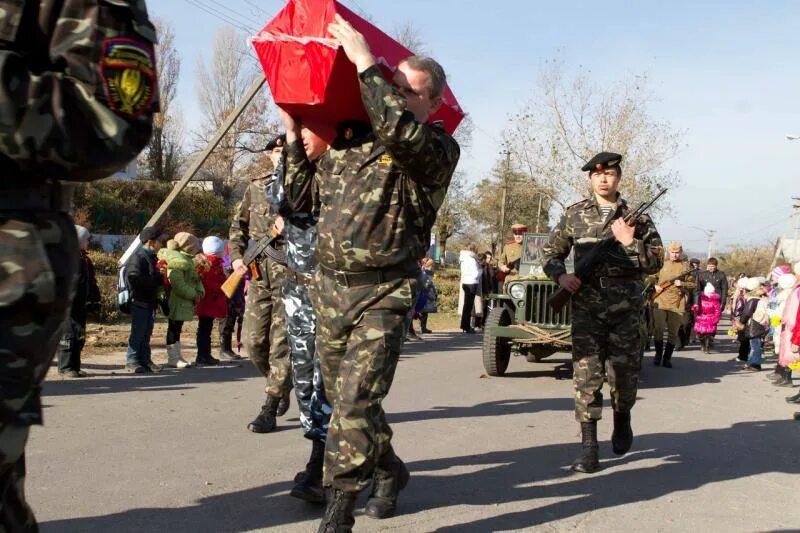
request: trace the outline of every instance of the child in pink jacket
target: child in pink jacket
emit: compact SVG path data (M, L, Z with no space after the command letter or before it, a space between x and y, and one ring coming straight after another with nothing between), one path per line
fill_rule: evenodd
M699 304L694 306L695 318L694 330L700 340L700 343L704 353L710 353L710 348L713 339L717 331L717 326L721 316L721 307L720 296L715 290L712 284L707 283L699 297Z

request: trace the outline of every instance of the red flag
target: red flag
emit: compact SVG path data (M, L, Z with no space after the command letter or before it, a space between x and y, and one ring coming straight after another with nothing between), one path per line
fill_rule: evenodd
M310 125L317 123L331 125L346 120L368 120L362 101L355 67L327 31L327 27L337 13L345 19L358 31L363 34L385 75L390 80L394 70L403 59L414 54L373 25L359 17L335 0L290 0L287 4L252 41L276 103L288 112ZM451 90L447 86L442 96L443 104L429 121L442 121L446 130L452 134L465 116Z

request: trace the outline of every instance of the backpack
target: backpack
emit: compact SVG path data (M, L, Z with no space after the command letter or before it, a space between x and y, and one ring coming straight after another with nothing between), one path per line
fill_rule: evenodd
M132 292L128 284L127 273L127 265L120 266L117 287L117 306L120 312L127 314L131 314L131 308Z

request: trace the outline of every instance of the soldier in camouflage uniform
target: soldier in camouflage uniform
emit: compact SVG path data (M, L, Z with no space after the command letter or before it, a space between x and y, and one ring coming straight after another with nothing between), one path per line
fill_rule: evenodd
M314 202L316 195L303 199L304 203L291 205L286 201L281 172L268 191L268 197L272 207L285 219L283 234L285 238L287 270L282 283L282 299L286 313L287 333L292 368L293 382L299 408L301 426L305 437L312 441L311 455L305 470L295 475L295 484L290 493L294 497L313 503L325 503L325 497L322 482L325 442L332 410L326 396L319 358L315 352L316 323L308 288L312 284L317 238L317 224L319 216L319 205ZM302 128L301 133L307 158L312 162L318 159L328 147L324 141L307 128Z
M299 141L299 125L293 117L281 112L287 131L287 159L286 192L290 203L309 195L315 181L319 189L320 214L316 272L311 294L318 325L317 344L326 390L333 407L325 453L324 485L333 488L319 532L351 532L356 495L372 484L372 491L364 513L376 519L394 515L398 492L407 484L410 474L391 446L391 433L382 406L394 376L405 331L418 292L419 260L424 256L436 214L443 201L459 157L459 145L438 126L425 124L431 113L439 106L446 81L442 68L432 59L413 57L400 63L391 84L383 75L362 36L338 15L337 22L328 27L358 71L361 93L370 122L339 124L339 133L330 150L312 168Z
M153 45L156 37L143 0L127 2L122 6L104 2L66 2L62 0L0 2L0 231L0 395L0 531L37 531L37 523L24 497L25 449L30 425L42 423L40 387L59 342L61 326L68 314L78 263L77 233L69 213L71 196L68 182L101 179L124 167L148 142L152 127L152 115L159 109Z
M576 471L590 473L599 469L597 422L602 416L602 389L604 377L608 378L614 414L613 450L619 456L629 451L633 438L630 422L630 412L635 402L641 365L641 322L643 310L643 275L657 272L662 266L662 245L660 237L651 219L646 214L628 224L623 220L630 208L618 192L621 171L619 154L602 152L589 161L581 170L588 171L594 196L568 207L544 248L545 273L563 288L571 292L573 363L577 421L581 424L583 453L571 468ZM576 275L567 273L564 261L574 246L576 263L599 241L609 226L618 243L596 268L591 279L585 284Z
M291 375L284 309L279 290L285 273L285 266L265 255L259 262L260 280L251 279L246 297L242 336L244 346L251 360L267 381L265 402L256 418L248 425L248 429L256 433L268 433L276 428L276 417L286 412L291 385ZM251 239L258 240L280 232L282 220L267 200L267 192L281 168L279 164L284 142L283 137L276 137L265 147L270 153L277 172L251 180L234 215L229 234L229 249L233 269L241 275L246 275L248 266L243 264L243 255ZM278 246L283 248L283 239L279 239Z

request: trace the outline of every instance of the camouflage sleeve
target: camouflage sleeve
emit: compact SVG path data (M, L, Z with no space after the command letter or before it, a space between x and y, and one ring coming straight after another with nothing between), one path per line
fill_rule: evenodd
M386 148L396 165L412 179L424 185L435 186L448 186L460 156L460 149L457 142L449 135L443 131L430 125L417 122L411 112L406 109L406 100L386 79L378 66L373 66L359 74L362 98L376 136Z
M696 277L694 273L690 273L684 276L683 285L684 290L688 293L693 293L697 287L697 282ZM688 270L691 268L689 264L685 262L686 270Z
M231 262L243 258L244 251L247 249L249 238L250 206L251 186L248 184L242 200L235 211L229 232L229 250Z
M622 248L630 255L637 255L639 260L640 270L646 274L654 274L659 272L663 266L663 246L661 238L651 218L646 214L639 217L637 224L633 242L628 246Z
M559 277L568 272L564 261L568 257L572 247L572 238L567 221L567 212L561 218L559 222L550 235L548 240L542 248L542 254L545 261L544 271L551 279L557 283Z
M284 189L287 203L290 210L295 213L302 212L311 212L313 205L313 190L315 167L307 158L301 141L299 140L285 147L286 161L284 180Z
M96 2L59 2L44 0L37 2L2 2L2 23L0 27L0 114L0 164L11 171L3 173L20 180L50 177L86 181L105 177L125 166L147 143L151 134L153 114L159 110L154 48L155 30L148 18L144 0L107 0Z

